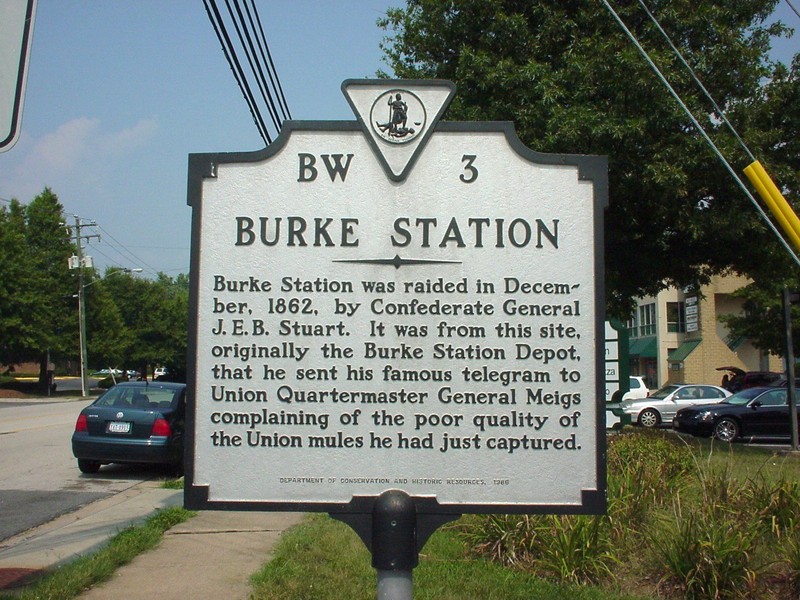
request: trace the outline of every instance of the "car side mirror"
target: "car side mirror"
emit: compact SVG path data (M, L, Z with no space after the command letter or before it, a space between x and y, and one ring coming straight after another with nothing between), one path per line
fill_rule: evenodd
M751 404L751 408L756 409L762 406L762 402L757 400Z

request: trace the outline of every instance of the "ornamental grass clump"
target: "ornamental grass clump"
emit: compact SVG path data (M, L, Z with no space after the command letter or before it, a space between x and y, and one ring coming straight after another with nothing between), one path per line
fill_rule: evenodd
M473 552L562 583L586 583L613 579L618 566L629 550L640 544L640 536L631 534L643 531L654 506L662 506L692 467L692 454L686 446L658 436L638 435L615 435L608 443L608 514L599 516L557 515L498 515L478 516L468 519L464 528L464 534Z
M629 434L610 437L608 441L608 514L611 520L615 539L620 543L630 536L631 531L642 531L654 507L661 507L677 491L694 467L693 455L685 445L648 432L647 434Z
M677 497L671 514L652 535L651 542L659 572L667 571L661 577L662 586L666 589L679 590L681 597L689 600L739 598L750 597L755 587L757 573L759 569L753 566L752 553L759 535L759 526L752 522L742 522L739 515L718 504L704 505L684 505L681 499Z
M585 584L594 583L613 578L614 567L620 562L615 554L609 525L610 521L607 516L584 516L546 515L537 519L537 534L533 539L535 543L530 549L533 570L557 581L564 583Z

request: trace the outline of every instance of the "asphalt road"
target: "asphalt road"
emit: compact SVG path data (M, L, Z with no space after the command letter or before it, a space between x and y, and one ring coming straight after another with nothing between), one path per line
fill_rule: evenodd
M86 400L63 402L28 402L16 400L0 402L0 540L6 539L94 501L120 492L146 480L165 476L157 469L148 467L113 465L103 467L97 475L84 475L78 470L76 461L72 455L70 438L78 412L90 402Z

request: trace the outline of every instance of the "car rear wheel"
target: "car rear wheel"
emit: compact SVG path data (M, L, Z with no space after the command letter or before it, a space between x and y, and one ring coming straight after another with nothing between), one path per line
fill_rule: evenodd
M100 468L101 462L82 459L78 459L78 465L79 469L82 473L93 474L98 472Z
M715 437L721 441L728 442L734 442L738 437L740 432L738 423L732 419L726 417L720 420L715 424L714 431Z
M649 408L642 411L638 417L638 421L639 425L644 427L651 428L657 426L661 421L660 414L654 409Z

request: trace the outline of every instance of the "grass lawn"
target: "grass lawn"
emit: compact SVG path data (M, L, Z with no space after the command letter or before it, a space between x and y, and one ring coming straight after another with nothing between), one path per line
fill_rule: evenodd
M609 599L682 598L679 587L660 588L660 574L652 574L653 551L644 551L645 540L652 546L650 526L635 531L617 550L619 557L613 568L616 576L600 586L556 584L534 576L529 569L510 567L476 556L462 532L466 523L473 516L445 525L434 534L421 552L419 566L413 570L414 598L443 600L498 599ZM369 551L349 527L324 515L314 515L288 532L279 544L274 558L252 577L255 600L372 598L376 596L376 572L372 567ZM696 474L687 476L680 493L687 508L694 502L709 502L709 482L726 482L710 489L724 493L737 490L735 482L758 482L753 488L771 493L770 483L781 481L800 481L800 456L776 453L770 446L741 444L732 445L689 437L682 438L669 431L645 431L629 427L625 433L664 440L691 450ZM647 522L653 524L673 512L670 494L679 495L678 489L667 486L652 491L666 502L659 508L655 508ZM769 502L769 498L753 496L753 503L761 505L746 509L753 516ZM771 593L763 598L781 598ZM659 457L650 457L657 465Z
M273 559L252 577L254 600L340 600L345 597L351 600L369 599L376 596L376 571L372 568L370 553L355 533L347 526L324 515L314 515L289 531L281 540ZM539 600L630 600L647 597L624 595L592 587L555 585L521 571L507 568L493 562L469 557L463 538L458 535L459 523L455 522L441 527L431 538L420 555L419 566L413 570L415 600L510 600L535 598Z

